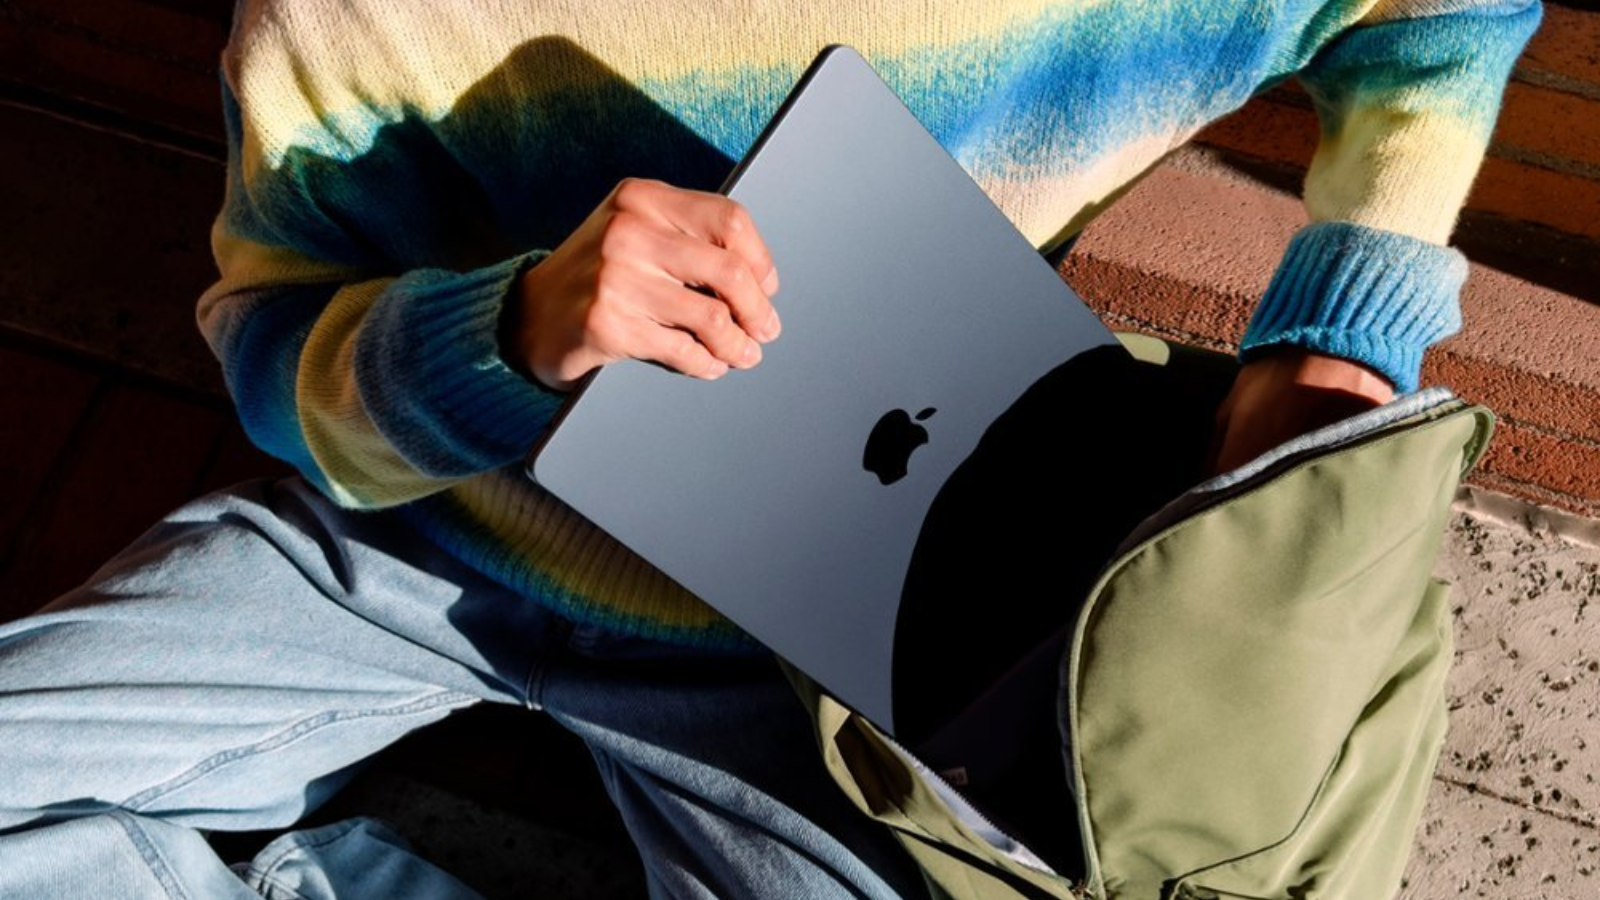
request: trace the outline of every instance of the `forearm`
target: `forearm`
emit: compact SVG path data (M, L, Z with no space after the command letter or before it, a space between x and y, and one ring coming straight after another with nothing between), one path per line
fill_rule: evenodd
M428 269L356 281L237 287L224 278L201 302L200 324L220 360L246 430L260 447L291 463L338 502L355 508L394 505L444 488L460 478L514 462L535 441L564 398L510 369L500 354L496 324L518 273L544 256L546 251L533 251L469 272Z
M1305 202L1311 224L1294 238L1241 343L1246 361L1267 347L1289 344L1359 362L1379 370L1403 392L1416 388L1425 349L1460 328L1458 297L1467 274L1466 259L1446 242L1485 151L1512 64L1539 21L1538 4L1463 4L1431 16L1426 4L1388 3L1329 45L1300 75L1316 106L1323 133L1306 181Z

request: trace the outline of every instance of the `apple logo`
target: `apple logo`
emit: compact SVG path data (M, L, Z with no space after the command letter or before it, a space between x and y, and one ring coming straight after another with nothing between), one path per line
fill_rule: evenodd
M928 443L929 435L926 428L915 423L905 409L894 409L884 414L876 423L867 440L863 460L864 469L875 474L883 485L890 485L906 476L910 456L919 446ZM916 414L916 421L925 421L935 413L937 409L929 407Z

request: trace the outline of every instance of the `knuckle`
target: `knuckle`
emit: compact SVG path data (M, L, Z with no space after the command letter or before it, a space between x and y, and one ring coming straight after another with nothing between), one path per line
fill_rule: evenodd
M741 235L748 230L753 230L753 221L747 208L737 200L727 199L721 209L719 226L723 234L729 236Z
M708 333L718 333L732 325L731 317L726 307L720 302L713 301L707 303L702 307L701 318L701 323Z
M680 367L688 370L704 366L702 346L689 334L678 330L671 340L671 352Z
M716 282L719 292L728 304L738 305L756 289L753 275L738 257L731 253L725 253L717 264L715 275Z
M751 271L742 261L731 254L723 262L723 277L729 285L741 288L748 286L753 286L754 280Z
M581 321L581 326L584 333L595 343L609 343L616 330L616 318L608 306L599 302L591 304L584 312Z
M610 262L634 255L643 223L639 216L625 212L618 212L606 221L601 232L599 252L601 259Z
M620 179L614 192L614 199L618 206L631 206L644 202L655 187L653 179L631 176Z

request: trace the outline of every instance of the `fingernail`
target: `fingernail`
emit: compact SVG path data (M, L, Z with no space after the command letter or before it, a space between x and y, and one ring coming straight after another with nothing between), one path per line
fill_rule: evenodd
M762 358L762 354L759 343L752 341L746 343L741 359L744 365L749 366L755 365Z
M719 378L726 374L729 368L727 365L719 360L715 362L714 366L708 374L708 378L713 379Z
M775 293L778 289L779 285L779 281L776 269L772 269L763 281L762 286L765 291L769 296Z
M781 322L778 315L775 310L770 313L766 322L762 327L761 331L763 340L768 342L777 338L781 332Z

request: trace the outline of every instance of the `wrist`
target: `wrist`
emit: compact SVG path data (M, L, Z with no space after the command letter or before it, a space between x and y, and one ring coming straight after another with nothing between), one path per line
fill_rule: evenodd
M536 361L536 347L534 337L540 329L532 327L534 301L539 292L538 258L532 264L522 269L513 280L504 302L498 324L497 337L501 356L508 367L522 377L548 390L563 392L570 388L570 384L560 386L550 378L540 377L541 370Z
M1358 361L1330 355L1291 345L1280 345L1260 350L1252 361L1245 364L1245 370L1272 372L1276 380L1303 387L1327 391L1336 391L1367 399L1376 405L1388 402L1395 396L1395 385L1376 368Z

